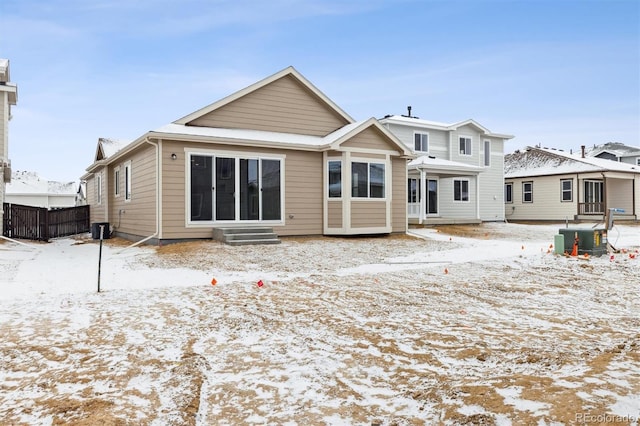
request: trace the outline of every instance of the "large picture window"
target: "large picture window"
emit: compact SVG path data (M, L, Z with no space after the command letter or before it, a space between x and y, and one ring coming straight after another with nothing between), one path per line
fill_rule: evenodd
M381 163L352 162L351 172L352 174L352 197L357 198L385 198L385 165Z

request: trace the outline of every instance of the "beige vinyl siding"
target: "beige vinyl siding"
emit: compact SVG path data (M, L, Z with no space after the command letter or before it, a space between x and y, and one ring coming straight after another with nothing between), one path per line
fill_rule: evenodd
M155 233L156 229L156 176L155 149L152 145L144 144L141 149L135 151L120 159L109 167L109 182L108 195L111 200L109 205L110 221L115 231L130 235L136 235L142 237L146 237ZM131 160L131 201L125 201L125 164ZM120 166L120 183L121 193L120 197L114 197L115 174L114 170L116 166Z
M321 136L326 135L348 123L347 121L291 76L287 76L242 97L189 123L198 126L249 129Z
M163 209L162 213L163 233L162 237L166 239L177 238L211 238L213 225L204 227L186 227L186 204L189 196L185 192L185 148L193 150L206 150L208 155L224 155L225 152L242 153L253 156L284 156L282 172L284 176L283 194L284 199L283 226L275 225L273 230L280 235L321 235L323 231L322 217L323 213L322 199L323 195L322 174L322 153L271 149L258 149L247 147L197 143L185 143L173 141L163 141L162 165L163 169ZM176 160L170 160L171 152L178 154Z
M328 228L340 228L343 226L342 219L342 213L343 201L328 201Z
M185 228L186 215L185 182L185 167L186 155L183 144L179 142L163 141L162 144L161 160L162 180L162 237L167 239L176 238L211 238L211 229L199 228ZM176 153L176 160L171 159L171 153ZM194 145L199 148L202 145Z
M392 232L406 232L407 228L407 219L406 215L407 211L407 160L400 158L392 158L392 179L391 200L392 204L391 209L392 221Z
M559 175L555 176L546 176L531 178L505 179L506 183L513 182L513 203L509 203L505 204L505 216L507 220L554 220L559 221L567 219L572 220L577 213L578 185L575 175ZM561 202L561 180L573 179L573 202ZM533 203L522 203L523 197L522 182L533 182ZM582 188L579 189L580 193L582 193ZM582 185L582 179L579 184Z
M397 150L397 147L384 139L383 136L379 130L372 128L368 128L341 144L341 147L357 148L361 148L375 150Z
M87 181L86 189L87 191L87 204L90 205L90 223L99 222L103 222L107 221L106 212L106 204L105 181L105 173L102 171L98 171L91 176ZM97 196L98 192L96 175L102 173L102 185L103 183L102 202L99 206L97 203Z
M619 208L624 209L626 214L629 214L633 213L633 197L630 195L633 194L633 179L621 179L607 178L606 183L606 192L605 196L607 201L606 206L608 208Z
M351 227L355 229L360 228L365 228L386 227L386 201L358 201L352 200L351 205Z
M285 175L286 201L284 214L285 226L281 228L277 228L277 232L282 235L321 235L323 231L323 199L324 195L323 178L323 164L322 153L314 153L299 151L289 151L286 158ZM293 215L292 220L289 215Z

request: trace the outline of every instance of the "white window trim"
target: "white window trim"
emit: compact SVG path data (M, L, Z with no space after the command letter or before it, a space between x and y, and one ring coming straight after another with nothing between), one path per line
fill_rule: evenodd
M428 132L420 131L414 131L413 136L413 145L414 151L423 153L427 153L429 152L430 144L430 136ZM427 149L425 150L421 149L419 150L415 149L415 139L416 135L422 135L426 136L426 141ZM421 139L421 148L423 148L423 144Z
M473 144L473 138L472 136L464 135L458 135L458 151L459 155L466 156L472 156L473 150L472 148ZM463 152L461 152L460 147L460 139L469 139L469 153Z
M456 203L470 203L471 201L471 189L470 180L466 178L454 178L453 181L453 202ZM455 197L455 183L458 181L463 182L467 182L467 200L456 200ZM462 191L461 194L462 196Z
M124 175L125 179L124 188L124 196L125 202L130 202L132 198L132 172L131 161L127 161L124 165Z
M561 191L560 192L561 198L560 196L560 201L564 203L569 202L573 202L573 179L561 179L560 182ZM564 182L569 182L571 186L569 190L565 190L564 187ZM570 195L570 199L566 200L564 198L564 193L568 191Z
M121 196L120 185L120 166L118 166L114 168L114 195L115 197L119 197Z

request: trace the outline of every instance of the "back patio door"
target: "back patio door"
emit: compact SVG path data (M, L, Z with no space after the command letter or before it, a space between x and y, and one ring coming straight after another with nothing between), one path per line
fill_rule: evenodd
M281 220L281 160L229 157L216 157L208 155L190 155L190 218L191 222L237 221Z

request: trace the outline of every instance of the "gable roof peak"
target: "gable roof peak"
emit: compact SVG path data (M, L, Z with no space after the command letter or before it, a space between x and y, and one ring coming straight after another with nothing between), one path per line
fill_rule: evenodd
M288 76L291 76L308 89L330 108L350 124L356 121L323 93L292 66L289 66L263 79L229 95L217 101L173 122L175 124L182 124L187 125L191 122L205 115L226 105L276 81Z

